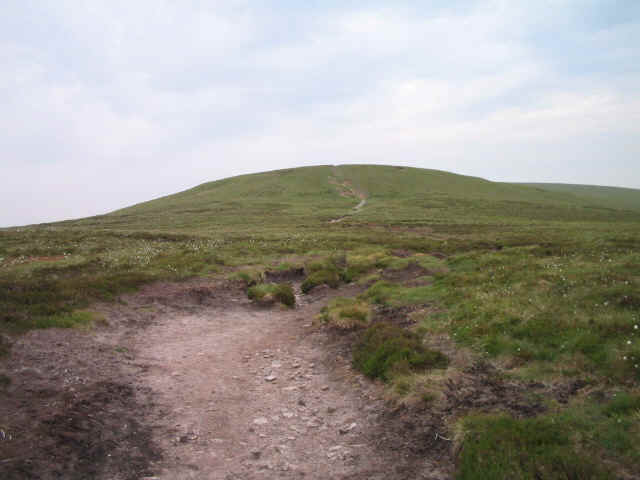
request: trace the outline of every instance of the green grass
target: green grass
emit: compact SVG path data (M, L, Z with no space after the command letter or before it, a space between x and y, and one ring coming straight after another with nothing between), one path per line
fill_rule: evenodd
M565 184L543 183L532 183L528 184L522 184L546 191L564 193L574 195L578 197L593 199L594 204L594 208L602 208L606 207L614 209L621 209L640 210L640 190L636 189L615 187Z
M605 403L574 401L568 408L535 418L518 419L503 415L470 415L462 421L463 441L458 479L480 478L495 479L509 478L526 479L549 478L553 479L578 478L617 478L605 465L615 462L621 464L627 472L633 472L640 460L640 452L637 448L637 439L640 432L640 395L618 392Z
M317 286L322 285L326 285L332 288L337 288L345 278L344 270L346 261L344 257L336 257L334 256L320 261L316 260L309 262L305 267L306 277L301 286L302 293L308 293Z
M612 417L627 416L634 413L638 420L640 420L640 394L633 395L623 392L616 395L616 396L604 409L605 416Z
M580 454L574 450L568 425L559 423L547 418L516 419L506 416L471 416L464 420L464 444L459 461L458 480L499 480L576 479L610 479L615 478L591 458Z
M432 286L404 287L396 283L380 280L375 283L362 295L374 303L384 305L393 305L395 306L421 304L433 300L435 296Z
M39 317L34 325L35 328L67 328L87 326L97 320L96 314L92 312L76 310L72 312L64 314L58 314L46 317Z
M442 353L425 347L420 336L415 332L385 323L377 323L366 329L355 347L353 357L353 363L355 367L371 378L379 378L386 381L391 379L394 375L405 374L409 371L421 371L432 368L444 368L448 363L448 359Z
M120 269L101 271L99 264L88 262L72 267L45 267L35 272L9 275L0 279L0 328L9 331L21 331L33 328L63 327L85 322L76 319L74 310L86 308L92 301L103 300L113 300L117 295L130 291L147 282L153 277L146 273Z
M272 295L264 281L266 270L305 266L304 292L323 284L335 287L352 281L366 289L359 298L333 301L323 314L329 323L365 326L355 364L369 375L382 378L404 395L428 376L419 372L433 364L421 335L445 335L475 358L488 360L514 382L536 381L551 385L587 379L591 388L618 392L604 403L580 391L567 407L550 402L547 416L525 420L470 416L462 442L459 476L465 479L485 455L497 455L490 478L530 478L539 469L561 477L591 478L605 471L640 476L640 462L628 446L640 444L637 405L640 372L640 214L637 190L574 186L504 184L439 171L385 166L350 165L281 170L210 182L187 191L97 217L57 223L0 230L0 332L21 332L34 328L91 325L87 310L94 301L110 301L151 281L183 281L195 277L237 278L256 295ZM369 304L396 307L429 305L413 313L420 334L393 327L370 327ZM339 184L347 182L367 197L366 207L336 224L329 221L351 212L358 199L341 196ZM423 282L392 281L411 263L425 268ZM516 467L499 455L508 449L516 459L531 447L536 452L529 463L523 460ZM592 459L582 470L570 470L577 455ZM549 422L558 428L557 440L546 434ZM527 433L540 427L540 436Z
M366 327L370 323L371 317L371 309L368 303L360 299L339 297L329 301L328 305L321 310L320 319L330 326L340 329L348 330Z
M473 347L491 357L513 358L523 369L555 371L559 374L569 367L623 382L640 378L640 368L636 367L640 358L640 310L636 304L640 282L633 265L640 261L640 254L628 249L619 250L603 245L566 246L563 251L549 254L535 247L512 247L498 252L466 253L450 259L451 272L437 283L435 289L450 313L442 324L457 340Z
M244 268L237 271L231 277L237 279L244 283L246 287L251 287L263 282L264 280L264 271L260 268Z
M291 285L287 284L264 283L252 286L248 289L247 294L250 299L264 302L270 300L276 301L286 306L291 307L295 306L295 296Z

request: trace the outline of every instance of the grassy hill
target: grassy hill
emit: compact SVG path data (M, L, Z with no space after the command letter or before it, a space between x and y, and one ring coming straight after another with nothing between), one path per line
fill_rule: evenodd
M636 189L616 187L566 184L546 183L527 183L522 185L530 186L544 191L565 193L570 194L582 199L590 199L596 206L605 206L615 209L621 209L640 210L640 190Z
M203 184L187 191L120 210L107 215L71 222L66 225L118 229L133 229L202 232L209 232L227 229L237 232L246 228L250 230L256 227L279 230L285 227L307 228L321 225L344 214L358 201L342 184L349 186L366 196L368 205L359 215L349 218L352 223L382 222L386 224L415 226L447 223L528 223L532 221L583 221L608 219L612 214L618 219L633 219L635 215L620 211L610 212L612 201L595 202L592 197L582 197L572 192L562 192L521 185L499 183L435 170L387 166L348 165L344 166L324 166L290 169L240 176Z
M360 283L364 292L357 298L339 299L327 306L324 322L363 329L353 365L368 375L381 378L398 401L447 411L448 426L460 449L459 478L636 478L640 475L640 313L640 215L637 190L575 186L502 184L440 171L387 166L349 165L308 167L241 176L204 184L187 191L91 218L0 231L0 329L6 333L53 326L71 326L92 322L90 305L155 280L179 281L196 276L237 278L249 283L264 281L264 271L302 266L305 271L304 291L320 284ZM487 382L521 389L537 409L466 408L447 404L446 382L474 378L480 367ZM369 325L372 311L382 308L410 319L410 333L394 327ZM252 294L271 291L276 287L259 284ZM352 208L364 198L367 202L358 210ZM402 352L386 355L399 345Z

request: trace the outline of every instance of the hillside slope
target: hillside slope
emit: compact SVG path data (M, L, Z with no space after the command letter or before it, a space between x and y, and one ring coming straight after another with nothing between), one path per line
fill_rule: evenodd
M259 227L279 229L289 225L303 228L317 226L348 213L359 200L358 195L367 197L367 208L348 218L351 223L377 223L415 226L446 223L518 223L534 221L589 221L610 218L612 201L577 195L573 192L556 191L529 186L491 182L483 179L434 170L376 165L345 165L296 168L234 177L207 183L183 192L136 205L102 216L71 222L76 225L123 229L144 229L201 232L231 228L235 230ZM632 218L628 212L613 212L615 217Z
M548 183L523 183L525 184L514 184L528 186L550 192L557 192L569 194L585 199L589 199L596 205L606 206L616 209L625 209L640 210L640 190L629 188L570 184Z

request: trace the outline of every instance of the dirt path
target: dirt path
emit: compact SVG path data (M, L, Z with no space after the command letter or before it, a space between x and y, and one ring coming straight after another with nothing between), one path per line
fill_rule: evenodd
M314 316L332 295L355 295L354 287L314 292L296 310L260 309L250 304L241 290L201 283L153 285L125 299L126 305L103 306L103 312L111 326L95 332L41 331L24 336L5 369L13 381L0 408L0 450L0 474L1 478L214 479L307 478L316 479L448 478L442 469L422 455L425 447L436 453L428 439L419 441L420 451L412 450L413 436L405 435L403 415L386 416L380 388L352 370L346 352L325 330L311 325ZM39 362L48 367L35 373L23 370ZM425 439L434 434L428 429Z
M329 183L337 187L341 196L348 197L352 197L360 200L358 204L354 206L351 212L335 219L330 220L329 223L338 223L342 221L346 218L360 211L367 203L367 197L365 193L358 190L348 181L344 181L340 182L337 177L329 177ZM337 173L334 166L334 174Z
M386 469L361 433L371 427L371 417L379 406L366 400L372 385L360 386L359 378L343 365L332 373L325 363L326 354L311 331L311 320L324 302L312 302L294 311L258 310L240 299L232 307L216 308L195 314L166 317L146 331L136 343L139 359L151 366L141 381L159 395L158 403L170 413L166 420L176 431L174 436L161 442L166 459L157 478L221 478L341 478L374 478ZM353 391L354 381L359 391Z

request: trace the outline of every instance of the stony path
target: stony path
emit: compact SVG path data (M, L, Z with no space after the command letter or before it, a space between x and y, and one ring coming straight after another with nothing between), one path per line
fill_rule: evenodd
M311 326L311 321L326 300L309 303L295 310L259 310L240 298L230 305L176 317L167 316L141 333L134 341L137 360L149 366L140 380L153 391L160 409L166 414L163 425L171 434L157 440L165 453L163 461L156 466L162 479L357 478L384 478L393 467L377 453L371 437L381 407L376 387L353 372L345 358L327 358L327 351L321 347L323 333Z
M441 418L430 411L399 410L384 403L381 386L366 379L351 369L348 342L311 322L331 296L356 296L360 287L354 285L335 290L320 287L300 298L297 309L260 308L249 303L242 288L203 280L178 283L159 283L147 286L115 303L94 306L104 316L104 323L92 330L36 330L19 338L0 370L11 381L0 389L0 478L10 480L39 479L101 480L262 479L437 479L452 478L446 442L434 440L434 432L442 432Z

